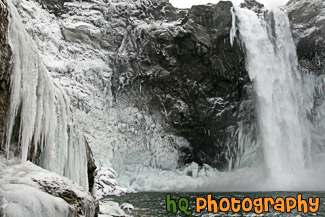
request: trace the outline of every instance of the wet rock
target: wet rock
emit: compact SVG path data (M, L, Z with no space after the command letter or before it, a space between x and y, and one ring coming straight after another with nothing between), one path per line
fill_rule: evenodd
M86 144L87 161L88 182L89 186L89 192L93 192L92 191L94 184L95 176L95 172L97 167L94 160L92 151L86 139L85 140Z
M6 128L7 114L9 107L9 97L10 99L9 90L9 79L10 61L12 53L10 47L8 43L8 11L5 4L2 0L0 3L0 45L1 46L0 53L0 63L1 61L0 68L0 142L1 140L0 150L4 150L2 143L4 140L5 130Z

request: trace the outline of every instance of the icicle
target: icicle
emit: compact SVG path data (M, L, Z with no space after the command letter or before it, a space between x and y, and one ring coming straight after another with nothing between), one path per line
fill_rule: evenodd
M11 140L15 120L20 110L20 127L19 144L21 148L21 161L27 161L30 150L32 143L35 147L33 155L35 155L40 149L41 153L40 160L40 166L68 177L80 184L86 189L88 189L87 162L85 142L82 136L74 129L70 112L69 100L63 91L58 85L54 83L46 68L38 54L38 50L26 31L23 26L18 13L14 5L8 0L9 18L9 32L8 36L10 45L12 50L12 68L10 80L10 89L11 93L9 113L9 119L7 127L6 146L7 158L9 157Z
M235 40L237 30L236 25L236 16L234 7L231 8L232 22L232 26L230 32L230 42L231 46L233 46L234 38Z

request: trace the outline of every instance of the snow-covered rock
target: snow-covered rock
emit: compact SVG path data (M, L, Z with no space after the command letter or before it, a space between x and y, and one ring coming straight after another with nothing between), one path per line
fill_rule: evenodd
M113 217L126 217L128 216L119 205L117 202L106 200L104 203L100 202L100 213L99 217L108 217L106 216Z
M18 157L24 162L29 160L39 165L44 168L70 178L88 190L86 144L84 138L74 125L69 103L69 99L62 89L52 78L40 57L38 49L26 31L16 8L10 0L5 4L1 2L2 14L8 16L8 30L4 32L11 50L11 67L5 72L8 76L10 99L6 102L8 105L4 143L1 148L6 152L6 159Z
M95 200L90 193L74 182L53 172L50 172L39 167L29 162L27 162L20 164L10 164L1 160L0 165L0 182L1 196L0 205L3 209L4 216L17 217L17 216L32 217L57 216L77 216L94 217L97 211L97 205Z
M74 126L68 97L57 83L53 81L48 71L40 58L38 49L24 28L17 10L10 0L0 2L1 10L1 25L8 28L1 28L1 45L6 48L0 57L5 59L4 64L10 59L10 67L2 66L5 71L1 72L10 84L10 88L2 88L6 95L10 92L10 97L5 98L6 101L1 103L1 109L5 110L7 117L5 121L5 136L2 141L0 152L0 199L1 215L13 217L21 216L32 217L57 216L85 216L92 217L98 214L98 204L88 191L86 144L84 138ZM9 53L6 47L7 43L10 47ZM38 167L36 163L45 169Z
M124 203L120 205L120 208L127 211L127 212L131 212L134 208L135 207L131 204L127 203Z
M101 168L96 171L95 182L96 197L99 199L109 196L119 196L123 195L127 193L133 193L135 192L131 190L126 188L120 187L118 184L118 177L116 172L111 168L107 168L103 167L104 168Z
M303 68L307 69L315 74L325 74L325 7L325 2L322 0L291 0L284 8L288 13L291 24L291 27L297 48L297 52L300 64Z
M194 7L190 10L178 10L166 1L151 0L147 1L106 1L102 0L65 2L60 15L56 16L43 9L40 4L33 1L18 0L16 5L23 19L26 28L36 43L46 66L71 99L74 116L93 150L94 156L99 166L114 168L120 175L125 166L138 165L165 170L174 170L190 162L205 163L224 170L234 166L237 144L237 118L250 117L249 115L237 116L240 102L246 94L246 88L238 88L250 82L244 69L243 56L238 45L231 48L229 36L232 21L230 10L232 3L223 1L216 5Z

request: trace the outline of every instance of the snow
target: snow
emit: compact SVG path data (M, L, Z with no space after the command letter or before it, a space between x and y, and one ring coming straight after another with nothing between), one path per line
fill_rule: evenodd
M105 203L100 203L100 213L105 215L99 215L99 217L104 216L120 216L125 217L123 216L128 216L120 207L118 203L111 201L105 201Z
M71 109L76 124L91 146L98 167L113 167L120 175L124 166L136 165L140 164L147 166L168 170L175 170L178 165L178 148L182 146L189 146L188 142L184 139L166 132L160 124L155 122L154 118L149 114L135 107L127 101L123 100L115 103L111 87L111 82L113 70L110 66L112 64L109 57L116 54L111 50L114 45L109 34L118 34L125 35L125 24L119 19L112 16L110 22L105 19L105 14L99 12L95 7L107 7L107 13L127 6L134 9L139 2L131 2L126 5L124 1L106 3L102 1L88 2L70 2L65 4L70 13L64 14L58 18L44 10L35 1L17 1L17 7L23 19L25 27L36 43L40 52L42 59L56 82L60 84L71 101ZM139 32L154 28L169 28L170 24L165 24L160 21L148 23L144 21L136 21ZM120 51L122 56L125 51L125 46L120 46ZM85 32L80 26L87 26L90 30ZM127 72L121 77L122 81L127 79Z
M210 166L205 164L201 167L195 163L191 163L183 168L174 170L168 170L158 169L150 167L146 167L141 165L132 165L124 167L124 170L120 174L119 178L122 186L136 191L159 191L163 192L174 191L189 191L189 189L195 190L199 189L204 186L204 181L215 178L220 175L220 172Z
M19 216L30 217L56 216L71 216L70 208L68 204L59 198L53 197L39 190L32 187L21 184L7 184L2 186L3 190L6 191L5 198L8 202L4 205L4 212L6 217L15 217Z
M124 210L128 210L126 211L131 212L134 208L135 207L131 204L127 203L124 203L120 205L120 208Z
M61 198L56 196L61 192L74 192L85 207L85 216L94 216L95 209L94 202L94 198L80 186L67 178L41 168L28 161L20 164L18 159L14 159L8 162L3 160L4 158L1 154L0 169L0 185L3 197L3 206L5 216L10 216L15 217L20 216L33 217L56 216L76 216L74 205L70 205ZM45 192L45 188L48 191L52 191L53 196Z
M134 209L133 205L126 203L124 203L120 205L116 202L112 201L108 199L106 199L102 202L100 202L100 212L99 217L105 217L118 216L125 217L132 216L132 210ZM131 215L126 214L125 211L130 214Z
M40 164L42 167L70 178L80 184L86 189L88 188L86 151L84 138L75 128L72 121L72 115L70 109L69 99L58 84L53 81L41 59L37 48L26 31L21 21L20 16L11 1L7 1L10 14L9 29L9 43L13 53L12 60L11 87L11 92L9 116L7 131L6 148L7 158L12 157L10 147L13 127L16 117L20 114L20 136L21 158L22 162L26 161L32 145L36 148L32 156L37 154L38 149L41 149Z
M111 168L107 168L103 167L105 168L100 168L96 170L95 182L96 196L97 199L101 199L108 196L119 196L123 195L127 193L135 193L135 191L129 190L129 189L118 186L118 177L116 172Z

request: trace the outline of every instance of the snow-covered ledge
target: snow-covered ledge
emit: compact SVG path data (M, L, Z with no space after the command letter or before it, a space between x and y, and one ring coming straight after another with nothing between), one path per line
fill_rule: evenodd
M67 178L39 167L30 162L26 162L19 164L12 162L12 165L8 165L8 162L0 161L0 200L3 214L8 217L15 217L19 216L30 217L59 216L64 216L68 217L77 216L94 217L97 213L96 202L90 193L80 186ZM4 159L2 155L0 159Z

